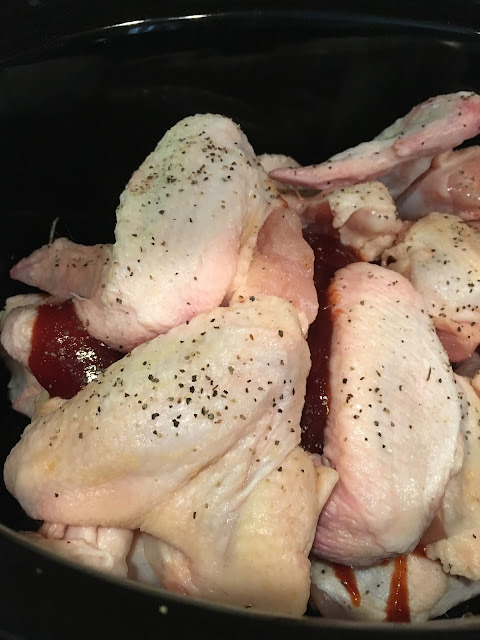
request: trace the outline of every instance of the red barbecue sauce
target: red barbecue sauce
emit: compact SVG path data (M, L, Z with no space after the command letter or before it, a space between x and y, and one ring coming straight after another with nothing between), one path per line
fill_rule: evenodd
M408 585L408 555L402 555L395 558L393 571L390 584L390 589L385 611L386 615L386 621L395 622L410 622L409 596Z
M361 597L353 568L335 563L332 563L333 565L335 575L339 581L343 584L349 595L353 606L358 607L361 603Z
M97 377L105 369L114 362L120 359L124 354L110 348L90 335L80 321L71 302L65 302L59 305L45 304L38 307L37 318L33 327L31 352L28 363L31 371L40 384L53 396L69 399L76 395L86 384Z
M426 551L426 549L427 545L420 542L415 548L412 553L417 556L426 558L428 557Z
M302 447L313 453L321 453L323 444L323 433L329 410L329 387L328 362L330 353L332 332L332 324L327 296L327 290L333 276L337 270L353 262L358 262L360 258L354 250L341 244L337 232L333 230L330 224L323 223L310 225L303 232L306 240L313 249L315 258L314 267L314 279L319 301L319 310L316 318L309 328L307 341L310 349L312 364L306 387L306 397L301 421L302 431Z

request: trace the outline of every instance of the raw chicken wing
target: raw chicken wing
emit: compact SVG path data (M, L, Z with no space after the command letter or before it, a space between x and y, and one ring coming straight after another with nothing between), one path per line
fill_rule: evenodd
M309 587L309 567L306 559L320 509L337 477L335 472L316 471L312 458L298 448L305 384L310 363L297 312L290 304L276 297L252 296L252 300L213 310L138 347L58 409L33 421L9 456L5 465L5 484L32 517L58 524L140 530L151 537L144 540L145 554L154 571L170 589L265 610L298 614L305 610ZM275 528L282 536L275 542L276 564L265 550ZM323 472L328 488L319 499L317 486ZM209 549L210 566L202 565L204 549ZM251 558L242 561L247 548Z
M337 470L340 478L320 517L313 549L315 554L331 561L354 566L369 566L387 558L413 550L438 509L454 466L460 422L460 405L450 365L424 307L424 301L405 278L382 267L365 263L354 263L338 271L329 290L333 328L329 366L330 380L329 412L324 435L323 461Z
M376 179L386 174L404 163L432 157L459 145L464 141L477 135L480 130L480 96L470 92L459 92L431 98L413 108L405 117L399 119L379 134L374 140L364 143L335 155L327 161L317 165L299 168L282 168L270 172L270 177L274 180L292 185L324 190ZM419 175L418 170L412 171L410 166L409 171L413 180ZM430 165L422 162L419 171L425 171ZM405 176L401 175L401 178L405 189Z
M417 291L422 294L426 302L426 309L433 319L435 326L452 362L460 361L469 357L480 342L480 231L475 230L456 216L438 213L432 213L416 222L406 231L403 240L383 254L382 263L410 280Z
M12 268L10 272L11 278L21 281L63 299L75 298L87 298L93 295L100 285L104 276L104 270L108 269L111 258L112 249L111 245L99 245L87 246L74 243L65 238L59 238L52 243L46 245L35 251L29 256L23 259Z
M102 277L93 293L84 299L75 299L76 312L92 335L112 347L124 352L192 318L199 313L210 311L227 299L243 280L248 269L259 229L272 210L286 206L259 163L248 141L238 126L229 119L219 115L205 114L186 118L170 129L132 177L120 198L112 256L104 270L102 261L95 269ZM16 278L55 291L72 290L70 260L60 261L56 274L43 275L43 265L55 264L59 246L55 243L15 267L13 273ZM76 250L69 245L67 249L75 255Z

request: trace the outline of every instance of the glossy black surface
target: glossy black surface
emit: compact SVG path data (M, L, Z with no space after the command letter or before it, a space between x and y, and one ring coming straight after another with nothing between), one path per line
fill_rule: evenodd
M408 14L409 3L384 3L383 11L374 3L366 3L364 16L350 3L323 3L328 12L304 2L305 11L285 9L284 3L259 3L256 11L234 5L209 16L207 3L178 3L175 20L149 3L119 3L115 10L100 6L90 12L72 2L40 2L23 6L27 30L12 30L2 41L5 61L0 76L0 114L2 161L0 180L3 232L0 236L0 298L29 289L7 279L10 265L48 240L53 219L60 218L55 233L85 244L111 240L118 197L131 173L168 128L182 117L197 112L214 111L230 116L240 123L258 154L267 151L291 154L303 163L315 162L373 135L418 102L432 95L464 89L480 90L480 39L475 30L476 3L444 3L435 16L417 2L415 12ZM341 638L400 636L419 633L419 628L332 623L318 619L280 620L204 605L110 581L37 553L0 528L0 628L27 638L71 638L90 637L145 638L207 632L214 637L265 636L311 638L330 632ZM11 410L6 395L7 374L0 370L1 416L0 457L3 461L28 421ZM479 637L480 621L465 619L456 621L442 620L422 629L423 637L462 633L462 637ZM15 530L33 525L3 487L0 491L0 521ZM449 616L480 611L478 601L453 611ZM138 22L108 27L136 15ZM20 53L29 43L43 48ZM53 38L89 28L83 34ZM439 27L449 9L449 24ZM6 47L18 57L6 59ZM189 9L199 15L188 19Z

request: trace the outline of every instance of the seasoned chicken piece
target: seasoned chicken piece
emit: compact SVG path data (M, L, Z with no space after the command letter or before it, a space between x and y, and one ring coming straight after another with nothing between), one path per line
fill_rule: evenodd
M143 540L146 557L162 585L174 592L208 598L210 600L297 616L305 611L310 589L308 554L311 548L319 512L337 479L336 471L323 467L314 467L309 454L297 447L272 471L249 491L238 505L236 515L231 510L244 483L245 467L239 462L238 448L234 447L220 460L166 500L151 516L158 524L160 511L164 530L155 537L144 533Z
M402 227L402 222L398 219L395 205L386 187L379 182L369 182L336 190L325 196L328 200L333 217L333 227L339 231L339 236L343 245L348 246L356 250L361 258L366 261L372 261L378 258L384 250L391 247Z
M290 453L282 464L251 490L241 505L234 530L225 535L225 501L211 501L211 495L219 497L218 484L237 471L240 479L245 469L236 469L233 449L226 457L231 466L224 459L207 480L202 472L184 491L177 492L170 503L166 501L162 506L163 522L169 515L176 524L174 533L166 526L162 539L137 531L99 527L80 527L44 524L38 533L23 533L30 541L69 560L115 575L127 576L139 581L162 586L177 593L205 597L216 602L256 606L260 603L263 609L288 614L297 614L305 609L310 589L308 556L313 538L316 518L337 479L336 471L328 468L312 465L309 454L298 448ZM196 510L201 499L210 501L208 507ZM259 554L265 569L259 572Z
M89 527L67 526L63 524L44 522L38 531L22 531L21 535L35 545L75 563L125 578L129 574L138 575L142 566L141 576L144 581L148 581L148 572L143 568L147 561L143 557L143 546L138 544L138 535L127 529L123 529L100 527ZM52 398L43 403L40 410L36 412L35 417L47 415L63 405L64 401L58 398Z
M404 277L379 266L362 263L354 263L338 271L329 290L333 328L329 366L330 382L329 409L324 436L323 462L337 470L340 478L320 517L313 549L315 554L331 561L354 566L369 566L387 558L413 550L438 509L454 466L460 422L460 405L451 368L424 307L424 300Z
M301 331L298 314L290 304L276 297L260 296L198 317L140 346L56 410L33 421L5 462L5 484L32 518L82 527L101 527L140 530L156 539L145 551L147 558L169 587L209 598L209 574L215 598L223 588L222 600L278 612L304 613L310 575L306 558L320 508L337 476L327 473L327 489L320 500L316 486L323 473L316 471L312 459L298 448L306 378L310 366L308 348ZM273 567L258 525L285 531L289 521L288 535L275 543L282 552ZM204 548L217 549L216 564L210 575L201 560ZM242 552L247 548L251 556L242 574ZM261 586L267 579L274 592L264 593ZM289 487L281 482L284 464ZM266 505L262 496L272 495L272 505ZM185 565L191 569L190 579L183 572ZM292 600L292 585L296 585L296 598Z
M464 456L461 470L449 481L442 503L441 515L446 537L426 546L427 557L433 560L439 559L445 571L454 575L459 575L474 580L480 580L480 420L480 399L467 378L456 376L461 402L462 413L461 434L464 441Z
M42 247L23 259L12 268L10 272L11 278L39 288L63 299L75 298L88 298L92 296L101 284L109 267L112 251L111 245L99 245L87 246L74 243L65 238L59 238L52 243Z
M303 237L301 221L295 213L288 209L278 209L268 217L259 232L251 264L244 280L232 296L230 303L260 294L275 295L292 303L298 311L304 333L306 334L309 326L316 317L318 309L318 300L313 278L313 268L314 258L313 251Z
M342 244L355 250L361 259L368 261L376 260L386 249L391 247L402 229L402 222L398 219L395 203L384 185L377 181L363 183L312 196L288 194L284 196L290 210L296 212L301 219L304 226L322 224L327 229L337 230Z
M431 98L413 108L405 117L400 118L371 141L364 143L335 155L325 162L307 167L288 169L278 169L270 172L270 177L275 180L287 184L318 189L328 189L351 185L360 182L374 180L397 168L401 164L435 156L460 144L464 141L477 135L480 130L480 96L470 92L459 92ZM408 169L413 180L428 167L427 162ZM406 189L405 173L398 176Z
M438 332L452 362L460 361L469 357L480 342L480 263L478 258L480 254L480 232L472 228L456 216L438 213L431 213L411 226L400 243L385 252L382 257L382 264L408 278L416 289L423 295L427 305L426 309L433 319Z
M480 593L480 582L449 575L444 572L440 563L432 561L422 555L412 554L401 556L368 568L357 568L343 567L316 559L312 559L312 599L323 617L369 621L421 622L442 615L454 606L471 598Z
M238 126L229 119L219 115L205 114L186 118L171 128L134 174L120 197L114 243L111 258L94 293L84 299L75 299L76 312L92 335L112 347L125 352L203 312L207 312L226 301L243 280L248 269L259 229L272 210L286 206L259 163L248 141ZM29 259L14 269L15 278L23 280L23 269L30 283L47 287L49 277L41 276L36 280L29 263L39 260L51 265L58 249L55 243L43 250L41 257ZM58 268L64 269L66 281L63 285L59 273L51 278L53 290L71 289L69 261L64 259Z
M399 198L397 205L400 216L407 220L416 220L433 211L457 215L464 221L474 221L480 219L480 146L474 146L466 149L455 151L448 151L434 158L430 170L413 183L409 189Z

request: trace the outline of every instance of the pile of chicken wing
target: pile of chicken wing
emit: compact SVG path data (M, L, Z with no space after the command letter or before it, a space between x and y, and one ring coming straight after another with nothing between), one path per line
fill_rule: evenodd
M172 127L131 177L119 199L113 245L83 246L59 237L16 263L10 276L37 289L8 299L0 319L2 353L11 373L9 389L12 406L32 420L4 464L5 485L31 518L44 522L37 532L22 532L31 542L84 565L182 594L275 614L301 616L308 607L327 617L394 621L427 620L480 593L480 304L480 146L455 149L480 133L480 95L463 92L428 99L369 141L308 167L280 153L257 156L239 126L222 115L197 114Z

